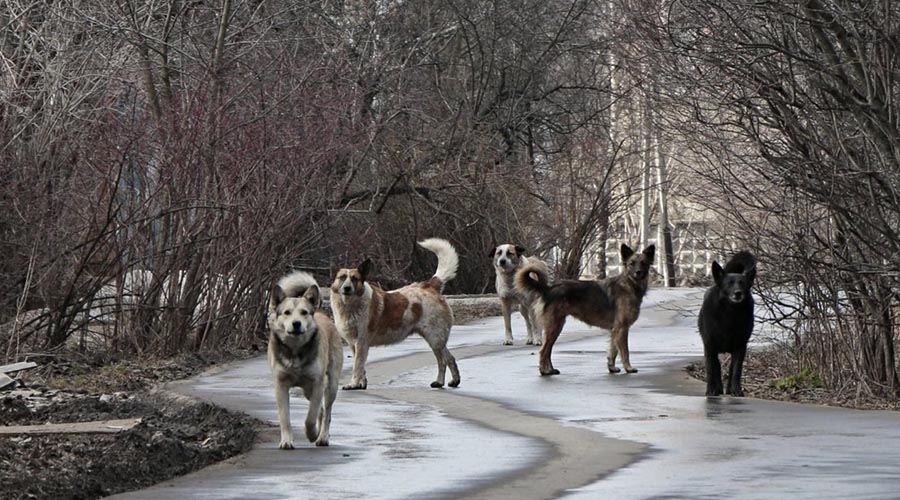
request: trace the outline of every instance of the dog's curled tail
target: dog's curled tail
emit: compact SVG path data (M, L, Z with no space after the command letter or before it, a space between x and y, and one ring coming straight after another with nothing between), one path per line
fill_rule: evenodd
M521 293L541 300L545 294L549 289L549 272L544 262L534 262L526 265L516 272L514 279L514 287Z
M726 264L724 269L726 273L746 273L748 272L755 273L756 259L754 255L750 252L742 249L731 257Z
M432 252L437 256L438 262L434 277L441 281L441 287L456 276L459 261L457 253L453 246L446 240L438 238L430 238L417 243L422 247Z
M319 288L315 279L310 273L302 271L295 271L280 278L277 284L280 288L286 297L301 297L311 287Z

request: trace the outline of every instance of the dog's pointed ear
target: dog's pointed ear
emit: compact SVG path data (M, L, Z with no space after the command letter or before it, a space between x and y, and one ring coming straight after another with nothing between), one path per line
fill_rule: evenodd
M270 293L270 310L274 310L285 298L285 294L283 289L279 285L275 284Z
M620 254L621 260L623 264L635 253L626 243L622 243L620 247Z
M655 252L655 245L651 245L646 248L642 252L652 264L654 260Z
M370 258L367 257L358 267L357 269L361 275L364 282L368 276L372 271L374 269L374 265Z
M716 285L720 285L724 275L724 271L717 261L713 261L712 266L712 271L713 279Z
M751 287L753 284L755 279L756 273L756 265L754 264L748 268L743 271L743 275L747 278L750 285Z
M521 256L526 254L526 250L523 246L517 245L515 247L517 254Z
M313 306L314 309L318 309L321 305L321 293L319 289L318 285L312 285L303 293L303 298L307 299Z
M497 246L494 246L488 255L489 258L493 258L496 253L497 249Z

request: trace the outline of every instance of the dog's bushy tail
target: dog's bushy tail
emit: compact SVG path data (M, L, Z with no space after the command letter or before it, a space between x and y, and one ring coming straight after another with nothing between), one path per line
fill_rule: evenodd
M518 292L531 298L532 307L537 317L542 319L545 302L545 296L550 287L549 282L549 271L546 265L543 261L535 261L527 264L517 271L514 277L514 286Z
M742 250L733 255L726 264L724 269L725 273L743 273L751 270L755 270L756 264L756 258L750 251Z
M301 271L295 271L280 278L277 284L282 290L286 297L301 297L311 286L319 287L314 277L307 272Z
M514 278L514 286L520 293L537 298L542 298L549 289L549 272L544 262L534 262L526 265L517 271Z
M433 277L441 281L441 287L456 276L459 261L457 253L453 246L446 240L438 238L430 238L417 243L422 247L436 254L438 261L437 268Z

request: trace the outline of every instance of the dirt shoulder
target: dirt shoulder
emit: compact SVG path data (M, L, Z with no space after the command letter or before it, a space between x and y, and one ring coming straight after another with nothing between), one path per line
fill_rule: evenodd
M233 413L208 404L154 389L157 384L195 375L217 364L252 354L248 352L220 354L214 357L184 356L166 360L124 361L106 364L98 361L71 361L62 356L22 375L20 387L0 393L0 425L28 425L140 418L140 423L130 429L113 434L29 434L0 437L0 477L4 477L1 499L91 499L140 488L187 473L247 451L253 444L260 423L245 415Z
M900 410L900 400L871 396L861 392L846 390L841 391L829 389L823 386L813 372L797 370L796 364L777 349L773 348L752 349L748 354L744 364L742 386L747 397L762 399L868 410ZM692 377L704 382L706 378L705 364L701 359L687 365L684 370ZM723 381L728 372L730 360L729 356L719 356L723 363Z

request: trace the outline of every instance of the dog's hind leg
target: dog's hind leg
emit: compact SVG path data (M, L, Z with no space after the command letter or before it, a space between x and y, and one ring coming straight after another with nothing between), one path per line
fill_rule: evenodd
M726 393L738 397L744 396L741 383L742 371L742 367L746 354L746 349L741 349L731 353L731 361L729 383L726 389Z
M545 322L544 337L544 342L539 352L539 371L542 376L552 375L556 375L561 372L553 367L551 357L552 349L564 326L566 319L565 315L556 315L549 320Z
M535 317L534 310L525 304L520 304L520 312L525 320L527 332L526 343L528 345L542 345L542 330L538 327L538 323Z
M350 384L344 385L343 390L365 390L367 387L367 381L365 367L369 346L360 335L355 342L355 347L351 347L354 363L351 380Z
M439 333L429 332L430 333L419 332L432 349L438 365L437 377L435 381L431 383L431 388L439 388L444 386L446 370L449 364L451 371L452 379L449 385L456 388L459 384L459 374L455 359L452 355L447 347L447 342L449 335L449 327Z
M279 419L281 438L279 448L283 450L289 450L294 448L292 441L292 434L290 418L289 397L289 386L276 380L275 387L275 393L276 405Z
M451 380L448 384L449 387L455 388L459 386L461 381L459 370L454 356L450 353L449 349L445 347L444 350L444 356L450 370L451 374Z

